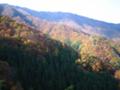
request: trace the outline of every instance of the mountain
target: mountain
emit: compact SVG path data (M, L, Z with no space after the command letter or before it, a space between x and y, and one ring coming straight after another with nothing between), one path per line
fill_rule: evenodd
M20 23L22 23L29 27L34 29L35 34L29 36L30 39L33 39L32 42L37 41L39 41L39 35L37 36L37 40L36 38L36 34L40 34L38 33L40 32L44 34L52 39L59 41L63 43L63 45L66 44L71 47L78 52L80 57L79 57L83 62L87 61L86 62L92 57L96 57L97 60L102 61L105 63L108 62L106 63L114 64L115 68L116 67L120 66L116 63L118 63L120 59L120 51L119 47L120 43L119 44L120 36L119 38L120 33L119 24L115 24L109 23L104 22L91 19L81 16L75 15L75 14L56 12L58 13L44 12L39 12L31 10L26 8L22 8L17 6L13 6L5 4L1 4L0 7L1 8L0 13L3 16L8 16ZM26 32L26 29L23 28L22 30ZM20 36L23 37L24 34Z
M73 14L57 12L58 13L44 12L39 12L28 9L10 5L5 4L1 4L0 7L0 89L5 90L64 90L119 90L120 78L120 41L119 43L120 37L119 24L108 23L91 19Z
M3 90L55 90L70 90L68 89L77 90L81 90L79 89L88 90L100 90L104 89L113 90L117 90L118 88L118 84L116 79L108 73L106 71L97 73L97 74L94 72L86 71L80 66L78 61L75 61L79 58L78 54L73 48L58 41L51 39L44 34L24 24L18 22L8 17L4 16L0 16L0 89ZM102 65L104 64L98 62L96 62ZM101 68L100 69L102 70L102 66L97 69Z
M37 90L46 90L50 89L59 90L66 88L70 84L71 84L70 79L63 85L62 83L67 80L67 76L75 78L71 73L77 70L74 66L75 65L74 60L76 60L77 56L77 52L76 52L71 48L65 45L64 46L59 42L51 39L46 36L39 31L35 30L28 26L17 22L14 20L8 17L4 16L0 16L0 82L1 80L0 86L1 90L28 90L32 89ZM59 70L63 70L60 73ZM54 87L54 83L56 87Z
M5 15L13 17L18 20L26 23L30 25L31 25L39 30L41 26L42 27L48 25L47 28L49 25L47 24L58 23L65 24L66 26L66 22L68 26L72 26L73 29L74 27L76 31L82 31L89 34L103 36L107 38L119 38L120 36L120 25L118 24L108 23L96 20L91 19L86 17L81 16L69 13L55 12L40 12L32 10L26 8L22 8L17 6L13 6L5 4L1 4L0 7L1 11L0 13L1 15ZM77 29L76 27L77 25Z
M13 17L18 20L29 24L30 25L34 26L35 28L36 26L39 31L40 25L42 27L47 24L49 23L50 24L54 22L59 23L64 23L66 26L66 22L68 26L71 26L72 24L73 28L74 28L78 31L82 31L86 33L94 35L98 35L103 36L109 38L119 38L120 36L120 26L119 24L115 24L103 22L101 21L95 20L85 17L69 13L55 12L57 13L47 12L40 12L32 10L26 8L16 7L18 6L13 6L5 4L1 4L0 7L0 13L1 15L5 15ZM43 26L41 25L42 23L43 25ZM77 25L77 30L76 28Z

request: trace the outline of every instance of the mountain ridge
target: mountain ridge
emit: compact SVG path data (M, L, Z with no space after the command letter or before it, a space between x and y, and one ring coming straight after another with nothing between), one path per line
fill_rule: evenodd
M19 8L12 6L6 6L2 5L4 6L0 6L0 72L4 73L0 75L0 90L2 85L1 80L4 81L3 86L5 88L8 90L66 90L81 90L79 89L86 90L118 90L120 82L120 44L119 30L120 29L116 30L113 23L109 28L114 27L109 30L102 22L103 26L99 27L95 24L90 22L85 21L83 22L87 22L85 25L80 19L81 24L77 23L76 18L68 14L64 13L55 15L61 21L50 21L43 18L37 17L34 15L32 15L23 8ZM97 26L87 25L87 23L92 24ZM66 19L66 17L75 19L74 20L70 19ZM67 15L64 19L64 15ZM59 18L58 16L62 16Z
M99 27L95 28L97 27L90 26L86 24L84 25L77 24L74 20L68 20L64 19L63 21L49 21L45 20L42 18L35 17L34 15L25 15L21 13L24 13L20 11L22 10L26 12L28 12L21 8L20 8L21 10L19 10L13 6L14 9L13 9L14 13L12 15L14 16L10 17L14 19L17 21L21 20L20 23L24 23L23 22L29 26L47 35L51 38L55 40L57 40L68 45L73 47L73 48L77 50L82 57L83 58L88 58L86 57L90 55L94 56L98 56L96 57L104 61L108 60L109 61L110 61L114 59L116 60L119 59L116 52L112 49L112 45L114 48L113 42L110 40L114 39L117 42L119 42L120 36L120 30L113 29L109 30ZM8 5L8 7L12 8L13 7ZM104 36L108 36L109 39L108 39ZM4 10L0 12L4 12L5 8ZM14 14L18 16L17 17L15 16L14 15ZM17 11L14 11L15 8ZM100 48L104 48L105 49L100 49ZM6 15L5 13L2 15ZM108 52L109 50L110 52L110 53ZM86 56L83 55L86 54ZM62 17L64 18L63 15ZM19 13L17 13L18 11ZM59 14L58 15L59 17ZM109 38L110 37L112 38ZM110 44L111 43L113 44Z
M29 8L24 8L16 6L14 6L6 4L0 4L1 7L9 6L7 7L11 8L11 10L12 13L14 10L14 13L13 14L11 13L11 15L12 17L16 19L20 19L18 20L28 24L29 25L34 27L38 29L39 30L41 25L42 28L42 24L44 27L44 24L52 24L53 22L57 23L61 22L65 23L63 22L69 23L69 21L71 21L75 24L77 24L80 28L75 30L77 30L77 31L81 30L86 33L93 35L97 35L108 38L113 39L111 38L116 38L120 37L120 25L118 24L109 23L96 20L92 19L82 16L74 14L69 13L57 12L40 12L28 9ZM8 14L6 13L2 13L7 9L3 8L5 9L1 10L0 15L6 15ZM8 15L9 17L10 15L9 15L10 13ZM7 12L10 12L10 10L9 11Z

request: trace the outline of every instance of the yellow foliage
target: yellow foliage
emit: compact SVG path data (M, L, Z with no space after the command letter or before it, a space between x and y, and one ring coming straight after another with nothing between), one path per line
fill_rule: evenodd
M116 70L114 74L114 77L119 80L120 80L120 70Z
M25 46L26 44L30 44L31 42L31 40L27 39L29 40L25 40L24 42Z
M102 63L100 61L96 62L96 63L92 65L92 70L96 72L99 72L102 68Z
M77 64L81 64L81 60L79 59L78 59L74 62Z

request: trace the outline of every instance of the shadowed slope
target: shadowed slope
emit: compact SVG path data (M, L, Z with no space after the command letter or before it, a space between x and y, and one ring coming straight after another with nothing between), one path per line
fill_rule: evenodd
M25 25L18 23L15 21L7 17L3 16L4 17L0 17L1 22L0 23L0 36L1 34L0 41L0 65L1 63L0 70L1 70L0 74L1 78L0 79L4 81L4 83L2 83L0 88L2 88L5 90L11 89L12 90L23 90L21 89L28 90L57 90L66 90L70 88L72 88L72 90L81 90L79 89L86 90L101 90L105 89L112 90L117 90L117 83L115 79L108 73L98 73L98 74L91 72L86 72L84 71L79 67L75 64L75 60L79 57L76 51L70 47L57 41L50 39L40 32L33 29ZM8 77L11 79L7 80L8 76L7 75L10 74L11 72L11 76ZM11 70L7 69L8 66ZM5 72L7 74L1 74ZM5 78L4 75L6 75L7 76ZM9 71L10 73L7 72Z

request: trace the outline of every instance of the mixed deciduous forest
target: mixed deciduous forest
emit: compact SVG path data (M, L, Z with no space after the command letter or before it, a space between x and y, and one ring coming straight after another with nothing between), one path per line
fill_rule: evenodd
M54 18L51 17L50 21L43 20L38 18L37 14L44 16L35 11L36 14L32 16L28 15L24 16L23 12L20 12L19 7L10 6L8 5L3 8L4 5L0 5L0 63L0 90L120 90L120 53L119 30L112 35L107 35L107 30L109 25L114 26L110 31L112 34L112 30L118 28L118 25L113 25L96 21L89 19L87 19L73 15L75 20L81 20L80 18L87 20L86 22L79 22L79 24L84 26L84 28L81 25L81 28L73 22L66 21L60 22L54 22ZM66 15L58 14L61 16L59 19L56 14L55 20L58 20L62 18ZM101 27L105 29L100 32L95 32L96 28L97 30ZM25 11L32 14L32 11L26 9ZM86 23L89 24L85 26L82 24L91 21L91 23ZM47 18L47 13L42 13L46 16L41 18ZM6 15L6 11L8 11L10 15ZM89 33L92 29L94 34ZM97 28L93 25L99 26ZM95 33L101 33L99 35ZM84 32L85 30L89 32ZM118 35L117 37L113 35ZM101 36L105 35L106 37ZM105 26L103 27L99 25ZM5 7L10 7L8 8Z
M118 90L119 82L115 79L110 71L104 65L103 67L104 64L95 57L89 57L85 60L89 62L82 62L81 57L77 51L77 45L74 45L74 48L69 45L64 44L58 41L51 39L45 35L40 32L38 36L38 31L35 32L32 28L25 26L27 25L20 24L13 20L7 17L3 16L1 17L0 18L0 49L0 86L1 90L54 90L97 90L95 89L102 90ZM39 36L39 42L34 40L29 37L34 37L36 40ZM119 75L115 76L118 77Z

